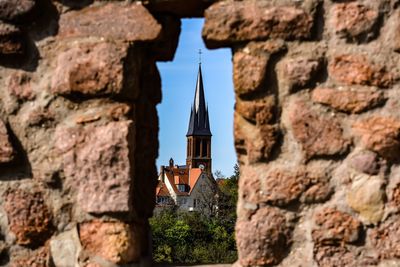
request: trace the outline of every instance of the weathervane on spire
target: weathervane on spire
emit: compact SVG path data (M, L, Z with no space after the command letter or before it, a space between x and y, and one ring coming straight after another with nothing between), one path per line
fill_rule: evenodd
M200 48L198 54L199 52L199 65L201 65L201 56L202 52Z

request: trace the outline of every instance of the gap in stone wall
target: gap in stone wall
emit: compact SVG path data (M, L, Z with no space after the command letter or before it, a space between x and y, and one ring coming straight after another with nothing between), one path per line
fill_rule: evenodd
M184 165L186 158L186 134L189 120L190 110L193 100L195 89L199 58L198 50L202 49L202 69L205 95L210 115L210 125L212 133L212 146L213 170L219 170L229 177L233 172L233 167L236 162L236 156L233 139L233 118L234 96L232 77L231 50L227 49L210 50L206 49L201 38L201 31L204 19L182 19L181 33L177 50L172 62L158 62L157 65L159 69L162 81L162 101L157 107L160 126L159 139L160 143L159 154L157 161L158 170L161 165L167 165L170 158L174 158L175 163Z

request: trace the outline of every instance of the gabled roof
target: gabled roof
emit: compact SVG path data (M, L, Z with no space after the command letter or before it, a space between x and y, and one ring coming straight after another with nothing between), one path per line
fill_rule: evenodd
M170 197L170 194L168 189L164 182L163 182L160 180L159 179L156 189L156 196L166 196Z
M166 177L171 185L172 189L173 189L175 194L182 196L189 195L192 191L200 177L202 173L202 170L198 168L188 169L189 168L164 167L164 172ZM189 192L181 192L179 191L177 185L180 184L188 185L190 189Z
M188 131L186 136L212 136L209 123L208 107L206 106L205 99L201 69L201 65L199 65L199 68L193 106L192 104L189 122Z

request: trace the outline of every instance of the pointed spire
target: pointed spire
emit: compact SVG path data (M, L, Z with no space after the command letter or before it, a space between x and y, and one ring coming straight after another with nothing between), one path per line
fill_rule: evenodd
M193 105L191 111L187 136L197 135L204 136L211 136L210 125L209 127L208 108L206 107L205 98L203 84L201 66L201 64L199 64L198 76L197 77L196 87Z

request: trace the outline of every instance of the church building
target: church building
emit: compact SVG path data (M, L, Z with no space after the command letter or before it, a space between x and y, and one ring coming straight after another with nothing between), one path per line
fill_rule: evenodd
M212 174L211 141L212 134L210 128L208 108L206 104L202 78L201 63L199 67L193 104L191 108L188 130L186 136L187 140L186 157L186 165L176 165L171 157L168 166L161 166L156 193L156 201L157 207L176 205L182 210L193 211L201 211L210 212L214 207L215 203L213 202L216 192L216 184Z

